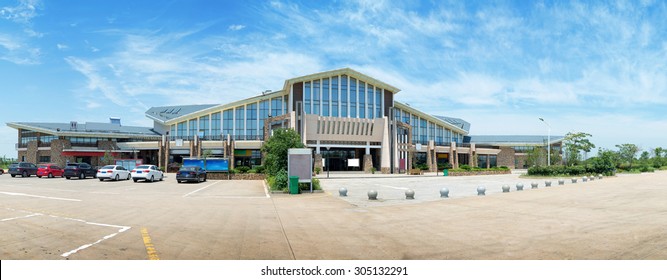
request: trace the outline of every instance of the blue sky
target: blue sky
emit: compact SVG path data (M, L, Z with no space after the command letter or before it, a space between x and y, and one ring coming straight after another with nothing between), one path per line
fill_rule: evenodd
M645 150L667 146L667 4L663 1L380 1L125 1L70 1L0 0L0 79L1 83L0 154L15 157L16 130L6 127L3 123L17 121L64 122L108 121L108 116L121 117L125 125L153 125L143 114L149 107L179 104L226 103L258 94L267 89L280 90L285 79L321 71L350 67L402 89L395 98L428 113L462 118L472 123L471 134L512 134L545 135L548 127L537 119L542 116L551 126L553 136L580 130L594 135L591 139L598 147L613 148L616 144L635 143Z

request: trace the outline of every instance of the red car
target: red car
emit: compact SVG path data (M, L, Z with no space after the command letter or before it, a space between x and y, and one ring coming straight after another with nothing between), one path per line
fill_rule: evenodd
M54 164L41 164L39 165L38 166L37 177L42 178L40 177L45 176L49 178L58 177L63 177L64 171L63 169L58 166Z

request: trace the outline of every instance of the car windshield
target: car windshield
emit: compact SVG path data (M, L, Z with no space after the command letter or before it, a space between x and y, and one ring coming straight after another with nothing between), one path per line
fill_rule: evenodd
M138 166L134 169L148 169L151 167L148 165L141 165L139 166Z
M68 165L67 164L66 169L75 169L79 166L75 165Z
M38 168L40 168L45 169L49 167L46 165L39 165Z
M193 166L183 166L185 167L181 167L180 171L196 171L197 168Z
M16 164L11 164L10 163L9 168L16 168L20 165Z
M108 165L101 168L102 169L114 169L115 166L111 165Z

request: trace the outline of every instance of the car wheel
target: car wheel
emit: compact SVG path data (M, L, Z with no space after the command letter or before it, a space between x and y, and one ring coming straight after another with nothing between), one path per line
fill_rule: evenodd
M164 176L165 175L161 174L159 181L163 181Z
M204 182L208 181L207 180L207 175L204 175Z
M126 180L130 180L131 178L131 174L128 173Z
M16 177L16 175L15 174L11 174L11 177Z
M138 180L139 179L134 179L132 180L136 183Z
M103 178L99 178L100 183L101 182L105 180Z
M154 175L151 175L150 180L151 183L155 181L154 179Z
M41 178L43 176L37 175L38 178Z
M23 171L22 176L23 177L29 177L28 173L26 172L28 171Z
M85 179L85 174L84 173L80 173L79 178L80 179Z
M116 174L115 179L115 181L119 181L119 176L120 175Z
M53 178L54 177L52 173L49 173L48 176L48 178Z
M68 176L64 177L68 180L70 180L71 177Z

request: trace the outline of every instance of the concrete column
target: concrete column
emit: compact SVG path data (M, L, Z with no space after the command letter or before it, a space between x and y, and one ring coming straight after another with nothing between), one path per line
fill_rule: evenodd
M323 157L322 156L319 152L314 155L314 169L319 168L322 173L324 170L322 162Z
M363 171L366 173L371 173L371 169L373 166L372 157L370 153L366 154L365 154L363 158Z

